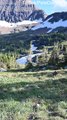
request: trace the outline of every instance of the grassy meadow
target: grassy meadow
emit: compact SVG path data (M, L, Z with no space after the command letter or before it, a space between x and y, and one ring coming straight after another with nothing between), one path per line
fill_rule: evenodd
M35 72L0 72L0 120L67 120L67 70L66 70L60 69L62 70L57 70L57 74L56 75L52 74L56 71L47 70L45 71Z

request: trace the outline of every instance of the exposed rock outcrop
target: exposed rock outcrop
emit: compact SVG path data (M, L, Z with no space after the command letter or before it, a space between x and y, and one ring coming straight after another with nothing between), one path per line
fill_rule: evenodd
M0 20L4 20L8 22L16 22L21 21L27 19L27 18L36 8L34 4L33 4L31 0L0 0Z
M37 9L39 10L34 10L32 14L27 18L32 21L35 20L44 21L47 16L47 14L42 10L41 10Z

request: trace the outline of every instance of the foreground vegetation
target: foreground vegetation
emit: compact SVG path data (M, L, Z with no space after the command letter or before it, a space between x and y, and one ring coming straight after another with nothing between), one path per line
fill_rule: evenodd
M32 58L30 56L30 60L28 59L27 58L27 62L24 66L23 64L21 65L20 63L20 65L16 62L16 58L17 59L20 57L24 57L23 56L23 54L21 54L21 56L20 55L20 52L18 55L15 51L15 53L9 52L5 53L1 52L0 55L0 72L2 68L6 70L16 69L20 69L19 70L23 67L24 67L23 71L36 71L48 69L53 68L53 69L66 68L67 64L67 42L60 42L62 43L57 42L56 44L55 42L53 46L44 46L43 44L43 48L39 49L40 54L38 57L38 53L36 57ZM36 52L32 51L31 50L31 46L29 49L29 54L28 52L27 56L30 55L34 55L32 54L36 55L34 54L38 52L34 51ZM29 45L32 46L32 45L33 44ZM26 56L25 53L24 56Z
M0 36L0 120L67 120L67 70L65 69L67 66L67 36L66 34L58 33L54 33L46 35L35 35L31 33L19 33L17 34L16 34ZM22 67L24 66L21 66L16 63L16 59L20 57L22 57L22 55L28 55L30 52L30 41L33 41L34 39L34 45L38 47L38 49L42 51L44 53L40 56L36 56L35 62L36 60L36 64L35 66L34 62L28 62L28 63L23 70ZM50 66L52 67L53 65L53 69L57 69L56 71L54 70L48 70L51 69ZM2 72L4 69L8 71L9 72ZM45 68L46 65L46 70ZM36 72L31 72L34 71ZM55 43L56 41L56 45ZM60 71L59 69L60 67Z
M52 71L48 71L50 70L45 71L35 72L5 72L0 73L0 120L66 120L67 118L67 70L60 69L62 70ZM56 73L56 74L53 73L57 72Z
M35 34L34 36L34 33L29 33L26 32L22 33L18 33L7 35L0 35L0 68L4 68L5 70L14 69L19 69L23 67L24 66L21 66L16 63L16 59L26 55L29 55L30 53L30 44L32 40L35 47L36 45L38 49L38 50L43 52L44 54L38 58L39 63L43 63L44 66L47 61L48 65L50 63L52 65L54 61L56 65L57 63L57 66L62 66L61 64L62 64L60 60L59 61L60 57L59 57L61 53L61 60L64 59L64 66L66 66L67 64L66 65L67 61L66 63L67 57L67 53L64 52L67 52L67 48L66 50L67 44L67 34L63 33L59 33L43 34ZM59 45L56 48L57 43ZM56 42L56 45L53 44L55 44ZM64 43L64 47L63 45ZM54 59L55 57L55 61ZM58 64L59 62L59 65Z

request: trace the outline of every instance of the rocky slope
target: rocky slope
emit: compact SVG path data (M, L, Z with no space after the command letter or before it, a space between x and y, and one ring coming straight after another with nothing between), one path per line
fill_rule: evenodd
M35 5L30 1L32 0L0 0L0 20L4 20L8 22L16 22L24 20L36 9Z
M39 9L33 4L32 0L0 0L0 34L7 34L15 32L25 31L29 29L34 26L35 26L39 23L45 20L46 15L47 17L46 13L42 12L44 11Z
M32 21L35 20L37 20L41 22L44 21L47 16L47 14L42 10L34 10L30 16L27 18Z
M32 0L0 0L0 20L3 20L9 22L17 22L28 19L28 18L31 14L34 15L32 14L35 10L39 11L38 10L34 4L33 4ZM46 17L44 16L42 17L44 18ZM41 15L42 13L42 11L41 13L40 15L43 16ZM38 15L38 12L37 13Z

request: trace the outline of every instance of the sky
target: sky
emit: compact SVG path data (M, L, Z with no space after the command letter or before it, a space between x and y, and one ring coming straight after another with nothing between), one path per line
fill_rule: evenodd
M43 9L47 14L51 14L55 12L58 12L67 11L67 0L32 0L36 5L38 7L41 9Z

